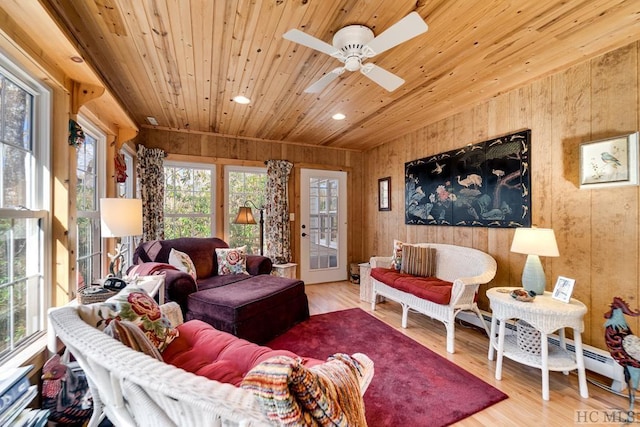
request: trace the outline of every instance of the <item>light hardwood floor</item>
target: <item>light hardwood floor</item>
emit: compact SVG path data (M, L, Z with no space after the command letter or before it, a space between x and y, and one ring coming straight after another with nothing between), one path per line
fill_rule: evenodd
M503 365L502 381L495 380L495 361L487 360L488 338L484 331L472 326L456 325L456 354L446 353L446 335L444 325L418 313L409 313L408 329L400 328L401 309L399 304L389 301L378 304L376 311L372 313L370 304L359 300L359 285L348 282L336 282L321 284L306 285L311 315L350 308L359 307L435 352L453 362L507 394L509 398L490 407L456 424L460 426L526 426L541 425L546 426L589 425L621 425L613 421L628 409L628 400L589 383L589 399L580 397L576 373L566 376L559 372L550 372L550 401L544 402L541 396L541 375L540 370L524 366L505 358ZM607 380L587 371L587 377L603 382ZM636 412L635 422L640 421L640 413Z

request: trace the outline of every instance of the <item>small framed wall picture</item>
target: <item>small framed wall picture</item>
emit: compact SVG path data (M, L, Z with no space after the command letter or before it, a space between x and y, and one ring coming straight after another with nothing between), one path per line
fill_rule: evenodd
M386 177L378 179L378 193L379 211L391 211L391 177Z
M580 145L580 189L597 188L638 184L638 132L630 134Z
M557 280L552 294L552 298L559 300L566 303L570 301L573 290L575 283L575 279L559 276Z

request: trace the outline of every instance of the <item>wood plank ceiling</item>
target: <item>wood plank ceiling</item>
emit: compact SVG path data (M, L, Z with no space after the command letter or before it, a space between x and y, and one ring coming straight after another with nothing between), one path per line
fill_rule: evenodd
M349 0L40 0L63 26L88 62L92 63L137 123L144 126L147 115L156 117L161 128L364 150L422 127L486 99L573 64L640 39L640 1L593 0L534 0L512 1L484 0L421 0L415 1ZM329 43L336 31L348 24L366 24L376 35L412 11L417 11L429 25L429 31L372 59L374 63L404 78L407 83L389 94L361 74L346 72L319 94L305 94L302 90L339 65L339 61L281 38L284 32L294 27ZM230 100L241 93L253 101L248 105L239 105ZM331 115L340 111L348 117L342 121L333 121Z

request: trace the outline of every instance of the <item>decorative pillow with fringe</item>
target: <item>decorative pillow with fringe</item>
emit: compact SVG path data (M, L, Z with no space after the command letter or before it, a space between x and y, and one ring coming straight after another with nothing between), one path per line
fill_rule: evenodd
M147 337L137 325L128 321L113 319L103 332L136 351L138 351L148 355L160 361L163 361L161 354L155 346L151 343Z
M435 277L436 255L436 248L423 247L405 244L403 247L403 254L400 272L416 276L427 277Z

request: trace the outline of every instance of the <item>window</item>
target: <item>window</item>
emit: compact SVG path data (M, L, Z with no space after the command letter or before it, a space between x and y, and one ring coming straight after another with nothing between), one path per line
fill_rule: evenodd
M103 181L100 175L103 169L105 155L106 135L88 121L78 118L85 135L85 141L77 150L77 164L76 168L77 180L76 202L77 216L77 277L78 287L91 284L102 277L102 242L100 232L99 199L103 193Z
M125 182L117 183L117 197L122 198L135 198L134 187L134 183L136 180L134 165L133 160L133 155L124 148L119 152L123 155L127 176ZM140 240L140 236L126 236L121 238L120 242L122 247L122 252L124 256L124 263L122 271L126 272L132 261L132 255L136 245Z
M310 193L310 219L309 229L312 246L310 248L311 255L317 259L318 268L333 268L337 266L337 258L333 255L338 246L337 238L338 236L338 219L339 183L338 179L328 178L312 178L309 189Z
M254 217L258 225L242 225L233 223L240 207L248 201L252 202L258 208L264 206L266 199L266 190L267 176L265 168L229 167L225 169L226 176L225 181L227 187L226 191L225 226L225 238L231 248L246 245L248 254L260 254L259 241L259 222L260 212L249 203L245 205L252 207Z
M214 201L214 187L215 167L206 165L193 165L181 163L165 162L164 171L165 175L165 196L164 215L165 239L184 237L212 237L215 226L213 205Z
M0 54L0 362L41 335L44 330L46 314L50 298L50 290L44 284L50 284L50 247L45 236L49 234L50 210L49 179L50 113L50 94L48 89Z

